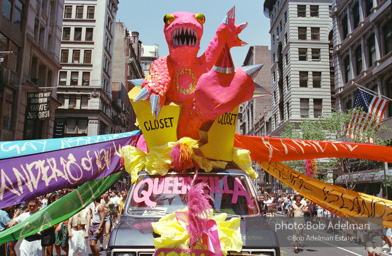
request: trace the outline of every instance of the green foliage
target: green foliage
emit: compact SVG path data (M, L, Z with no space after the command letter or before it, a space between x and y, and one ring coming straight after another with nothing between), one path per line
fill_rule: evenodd
M370 129L367 130L360 134L356 132L357 138L348 138L345 136L347 124L351 119L351 110L348 113L334 112L331 115L323 116L315 120L308 119L297 123L289 123L281 134L281 137L285 138L309 140L316 140L341 141L361 143L368 143L367 138L374 138L374 144L381 145L388 145L392 141L389 139L381 139L377 137L377 133ZM321 161L317 159L318 175L318 179L324 179L328 170L331 170L340 175L344 173L349 173L368 168L373 168L378 165L373 161L353 159L331 158L332 159ZM303 173L305 170L305 165L304 161L292 161L284 163L294 169ZM388 130L391 130L387 126L381 125L377 132ZM351 181L346 184L349 189L356 185Z

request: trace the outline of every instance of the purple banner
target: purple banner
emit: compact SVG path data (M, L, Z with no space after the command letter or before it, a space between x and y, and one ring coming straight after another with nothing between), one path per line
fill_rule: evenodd
M134 144L138 136L132 136L115 140L50 152L0 160L0 209L9 206L18 204L31 198L61 189L83 184L84 182L105 177L116 172L120 169L121 147Z

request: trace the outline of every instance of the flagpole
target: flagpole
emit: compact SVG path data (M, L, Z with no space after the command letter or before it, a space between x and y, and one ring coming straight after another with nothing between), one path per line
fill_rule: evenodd
M389 101L392 101L392 99L387 97L383 95L382 94L378 95L373 91L370 89L359 84L355 82L353 82L355 86L366 91L367 92L375 96L384 98L385 99Z

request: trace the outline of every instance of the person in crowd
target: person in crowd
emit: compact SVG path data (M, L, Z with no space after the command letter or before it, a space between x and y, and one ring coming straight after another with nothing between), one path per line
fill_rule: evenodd
M88 256L88 242L87 238L89 237L89 230L91 219L91 214L89 208L85 208L73 216L68 220L68 226L69 248L69 254L71 255Z
M8 214L11 219L15 219L17 217L22 213L20 207L20 205L14 205L16 206L8 207L4 210L7 211ZM17 240L13 241L8 242L8 256L16 256L15 245L16 247Z
M6 229L8 224L11 220L7 211L6 210L11 207L8 207L3 210L4 209L0 209L0 233ZM1 244L0 247L0 256L6 255L5 254L7 248L6 247L6 245L8 244Z
M65 254L68 255L68 220L65 221L60 223L56 225L55 226L55 242L54 246L56 251L56 255L59 256L61 255L61 250L63 250L67 253ZM67 194L64 194L64 190L63 190L58 193L54 193L54 199L55 201Z
M264 203L264 198L263 196L259 196L258 200L260 211L261 214L264 215L267 213L267 207Z
M102 198L100 202L101 205L103 205L105 212L104 232L102 237L100 239L100 249L101 251L105 249L106 250L112 226L112 215L113 217L115 211L115 207L114 203L110 200L109 193L107 190L106 192L102 194ZM105 239L105 244L104 241L104 237Z
M90 246L93 256L99 256L99 250L97 246L97 242L100 238L102 235L104 226L105 218L105 211L104 206L100 203L102 198L98 197L94 202L92 206L91 224L89 230L89 234Z
M294 235L295 241L294 246L294 252L297 253L299 252L299 247L298 249L300 239L299 239L303 234L303 230L297 227L301 227L304 222L304 213L306 206L303 202L301 196L296 194L295 199L295 203L292 204L290 212L288 213L288 217L290 217L292 213L294 216L294 221L296 225L293 225L297 228L294 231Z
M41 245L41 241L40 239L29 241L29 237L25 237L22 241L19 248L20 252L20 256L42 256L43 254L43 249ZM40 208L40 201L38 197L37 198L30 200L28 200L27 205L28 211L21 214L17 217L12 220L8 223L8 227L11 227L25 220L32 215L37 212Z
M388 246L385 251L386 254L392 255L392 229L390 228L383 227L383 237L386 244Z

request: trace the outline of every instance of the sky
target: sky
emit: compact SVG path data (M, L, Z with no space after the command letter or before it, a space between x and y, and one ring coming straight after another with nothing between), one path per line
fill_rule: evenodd
M222 21L226 13L234 6L236 11L236 25L249 21L248 27L239 34L240 39L248 43L248 45L241 47L235 47L231 49L231 53L235 66L242 66L250 45L261 45L270 47L269 20L263 13L263 5L264 1L258 0L145 0L141 1L127 0L120 0L116 21L124 23L129 31L139 31L139 39L145 45L150 45L159 44L159 57L168 55L169 53L163 30L163 15L178 11L186 11L194 13L202 13L206 18L204 25L204 31L199 52L199 57L203 53L215 34L217 28Z

